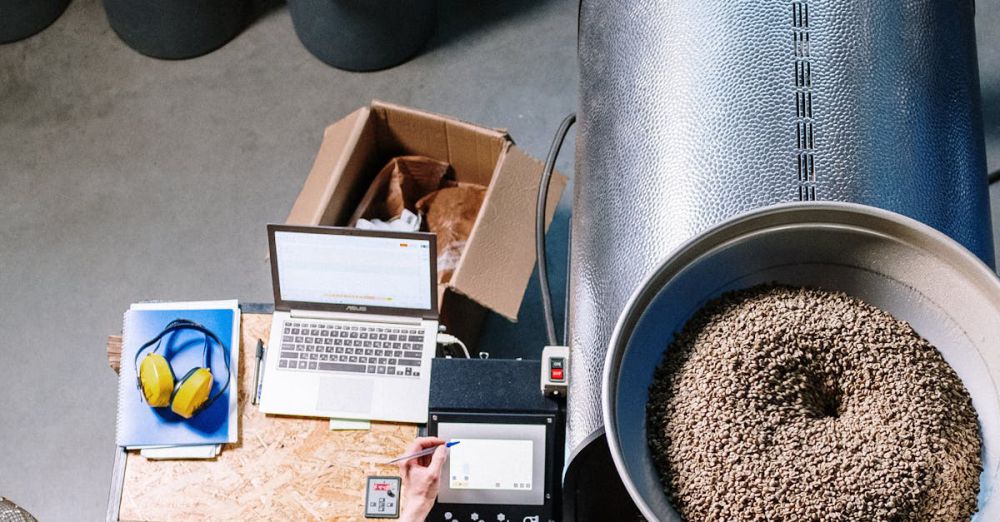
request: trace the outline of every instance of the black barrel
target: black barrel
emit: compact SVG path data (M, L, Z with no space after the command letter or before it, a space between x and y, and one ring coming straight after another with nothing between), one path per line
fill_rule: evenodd
M68 5L70 0L0 0L0 43L8 43L23 39L40 32L54 22L64 11Z
M433 32L436 19L436 0L287 0L296 32L305 47L320 60L337 68L354 71L367 71L383 69L397 65L409 59L422 49Z
M123 41L138 52L155 58L172 59L191 58L205 54L219 48L233 38L246 26L248 0L104 0L105 9L111 26Z

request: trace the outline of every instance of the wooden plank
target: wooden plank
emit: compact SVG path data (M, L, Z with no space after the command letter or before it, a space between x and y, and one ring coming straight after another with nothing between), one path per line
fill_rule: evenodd
M219 458L208 461L150 461L130 451L124 474L119 520L363 520L364 487L367 475L397 475L396 467L380 464L401 453L417 434L416 425L373 422L369 431L329 431L329 420L263 415L250 401L254 368L254 349L258 338L267 340L270 326L270 315L243 314L238 400L241 418L239 443L225 446Z
M119 372L122 346L122 337L119 335L109 335L107 342L107 356L110 367L117 373Z

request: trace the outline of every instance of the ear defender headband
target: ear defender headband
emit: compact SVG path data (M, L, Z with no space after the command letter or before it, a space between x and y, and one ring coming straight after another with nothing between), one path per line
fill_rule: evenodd
M230 384L231 374L229 357L222 342L214 333L198 323L184 319L177 319L168 324L161 332L141 346L137 351L134 361L136 367L137 385L147 403L154 408L170 407L171 411L184 418L189 419L212 404L217 399L226 392ZM191 368L181 379L177 380L170 362L173 353L158 353L162 341L167 335L183 330L192 330L202 333L205 337L203 348L203 366ZM223 353L226 369L226 381L218 392L210 397L212 387L214 380L210 364L210 345L212 341L219 346ZM154 349L139 362L140 355L150 347L155 345Z

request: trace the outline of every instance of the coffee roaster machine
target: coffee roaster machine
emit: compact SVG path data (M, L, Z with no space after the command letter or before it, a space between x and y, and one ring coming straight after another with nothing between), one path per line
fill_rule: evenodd
M1000 283L995 275L975 44L973 0L870 1L866 0L634 0L582 1L579 22L580 97L570 275L570 375L563 488L565 517L577 520L677 520L653 468L645 438L645 407L651 375L672 335L703 303L724 291L772 281L844 290L905 319L939 348L969 389L980 418L984 460L978 520L1000 520L1000 400Z

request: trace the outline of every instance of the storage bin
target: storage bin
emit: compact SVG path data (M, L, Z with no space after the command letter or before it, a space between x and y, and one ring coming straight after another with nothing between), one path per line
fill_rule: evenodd
M309 51L323 62L338 68L353 71L368 71L388 68L403 63L423 48L433 32L436 20L436 0L287 0L295 30L300 40Z
M53 23L65 10L70 0L0 0L0 43L8 43L26 38L41 31Z
M246 26L247 0L103 0L109 23L118 35L128 46L145 55L166 59L180 59L197 57L217 49L233 38Z

